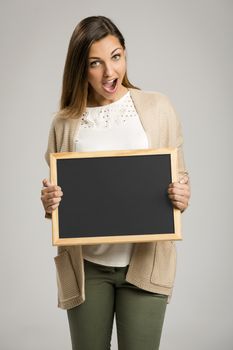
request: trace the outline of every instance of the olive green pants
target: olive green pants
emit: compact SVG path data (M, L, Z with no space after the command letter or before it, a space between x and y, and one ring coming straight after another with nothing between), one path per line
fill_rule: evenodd
M167 296L145 291L125 281L125 277L127 272L128 267L110 267L97 264L84 260L85 280L85 289L86 299L84 303L74 308L67 310L73 350L109 350L111 347L111 339L114 315L116 313L116 321L118 344L118 350L158 350L159 346L167 302Z

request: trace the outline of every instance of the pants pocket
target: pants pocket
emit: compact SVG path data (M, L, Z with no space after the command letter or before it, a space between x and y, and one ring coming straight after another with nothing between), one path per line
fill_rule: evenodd
M162 242L157 242L156 248L155 251L154 263L152 271L151 280L152 283L158 285L165 287L172 287L174 282L176 269L176 247L173 241L164 241Z
M54 258L55 263L56 267L57 277L58 294L58 298L59 304L63 304L72 299L77 298L80 294L80 293L77 281L71 259L68 251L63 251L63 252L55 257Z

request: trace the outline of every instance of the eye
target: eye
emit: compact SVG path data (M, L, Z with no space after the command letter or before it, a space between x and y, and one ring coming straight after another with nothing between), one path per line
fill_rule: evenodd
M94 61L90 62L90 67L96 67L101 63L98 61Z
M121 55L119 54L117 54L112 57L115 61L118 61L120 59Z

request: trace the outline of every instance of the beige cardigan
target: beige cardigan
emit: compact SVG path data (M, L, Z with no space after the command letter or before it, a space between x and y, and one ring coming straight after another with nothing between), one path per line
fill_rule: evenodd
M168 295L170 300L174 281L176 268L176 249L174 241L164 241L162 242L135 243L126 278L128 282L148 291ZM147 92L135 89L129 89L136 109L148 138L150 148L178 147L178 170L180 174L186 171L183 158L182 145L183 141L181 127L179 120L172 105L166 96L157 92ZM58 291L58 307L65 309L70 309L84 302L85 300L85 284L82 251L82 246L74 246L58 247L58 255L54 258L56 266ZM81 118L75 119L64 119L56 115L51 126L48 142L48 146L45 157L49 165L49 156L50 152L61 152L74 151L74 134L80 123Z

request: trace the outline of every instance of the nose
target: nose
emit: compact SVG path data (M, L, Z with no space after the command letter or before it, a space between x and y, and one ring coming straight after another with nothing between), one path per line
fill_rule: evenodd
M113 72L113 67L111 63L109 62L110 63L105 63L104 70L104 76L107 77L111 77Z

